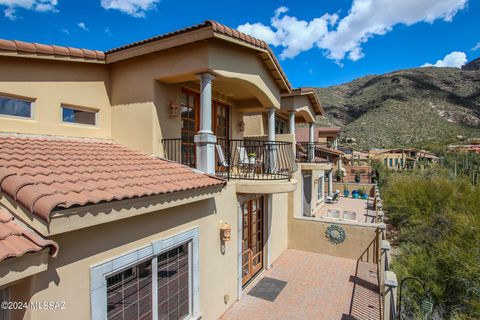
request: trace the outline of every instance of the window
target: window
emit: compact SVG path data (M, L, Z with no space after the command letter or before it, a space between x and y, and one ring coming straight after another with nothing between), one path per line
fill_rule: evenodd
M395 161L395 167L398 167L398 158L396 158Z
M400 158L400 162L402 169L404 165L404 162L403 157L401 160Z
M318 185L317 196L317 200L318 202L323 201L324 197L324 176L322 176L318 178Z
M146 319L160 320L167 319L191 319L198 315L198 227L175 236L154 242L150 245L97 266L91 267L91 285L92 291L91 302L92 318L113 320Z
M63 122L87 125L93 125L93 126L97 125L97 117L98 111L89 110L85 109L78 108L66 106L62 106L62 118Z
M392 167L393 167L393 160L391 157L389 160L389 166Z
M385 158L384 161L384 165L387 166L387 158Z
M28 100L17 98L2 96L0 96L0 115L7 116L26 118L33 118L33 102Z
M287 121L283 119L277 118L275 118L275 134L286 134L287 132Z

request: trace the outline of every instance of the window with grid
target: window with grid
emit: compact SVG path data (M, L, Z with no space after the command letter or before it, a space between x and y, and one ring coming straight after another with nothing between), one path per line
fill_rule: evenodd
M318 178L318 185L317 196L317 200L319 201L323 200L324 196L324 177L322 176Z
M182 92L181 105L181 117L182 125L181 129L182 151L182 163L193 166L195 165L195 150L194 137L198 130L197 125L198 95L198 94L185 90Z
M148 260L116 273L107 277L107 318L112 320L151 319L183 319L190 314L189 281L189 257L188 242ZM152 294L157 295L157 317L154 317L152 306ZM157 285L157 292L153 292L155 281ZM156 262L156 271L151 266Z
M279 118L275 118L275 134L286 134L287 132L287 121L283 119Z

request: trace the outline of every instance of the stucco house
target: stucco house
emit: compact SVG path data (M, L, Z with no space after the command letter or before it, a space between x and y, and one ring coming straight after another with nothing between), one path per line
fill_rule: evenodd
M320 254L318 261L343 258L351 268L359 263L378 271L376 302L385 299L381 245L383 225L380 205L368 210L375 215L351 220L332 220L319 211L326 210L325 197L332 194L331 182L325 187L325 176L331 176L336 165L328 161L306 161L295 153L295 123L313 123L323 110L315 92L304 88L293 89L272 51L265 43L214 21L207 22L103 52L91 50L0 39L0 301L27 302L29 307L13 307L0 310L0 319L207 319L228 318L238 301L247 301L246 292L282 256L296 250ZM349 235L339 241L327 236L332 224L338 225ZM348 202L355 206L365 206L366 202ZM381 313L381 303L370 311ZM307 205L306 198L316 200Z

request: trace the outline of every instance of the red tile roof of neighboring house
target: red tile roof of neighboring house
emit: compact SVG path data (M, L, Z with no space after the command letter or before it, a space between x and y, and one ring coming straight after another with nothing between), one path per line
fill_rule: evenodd
M212 186L224 186L225 180L201 173L195 170L177 163L161 159L138 152L116 143L105 141L91 141L75 139L0 136L0 190L11 197L35 215L48 222L52 211L76 206L169 193Z
M273 61L274 70L270 70L276 81L280 81L284 85L287 92L291 92L292 88L288 79L276 57L271 49L266 42L245 34L213 20L207 20L202 23L150 38L135 42L109 50L105 52L100 51L67 47L26 42L14 40L6 40L0 39L0 51L13 52L24 54L35 54L39 56L62 57L68 57L78 59L78 61L87 60L105 62L107 56L114 53L134 47L139 46L186 33L204 28L210 28L213 32L266 51L269 57L263 60Z
M0 262L11 257L19 257L30 252L37 252L49 247L50 249L50 253L54 258L58 251L58 244L51 240L45 239L12 216L6 209L0 207Z

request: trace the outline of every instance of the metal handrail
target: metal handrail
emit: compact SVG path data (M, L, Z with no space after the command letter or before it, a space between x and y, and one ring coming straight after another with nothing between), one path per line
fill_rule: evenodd
M314 163L327 163L331 162L331 156L328 152L324 151L324 148L328 148L327 144L323 143L315 142L312 143L308 142L297 142L296 147L296 158L297 162Z
M217 144L215 147L216 171L216 175L228 180L232 179L255 180L290 180L293 174L298 167L296 162L292 142L242 139L227 139L217 138ZM170 160L193 167L195 166L195 144L190 141L185 141L180 138L175 138L171 139L162 139L165 157Z

